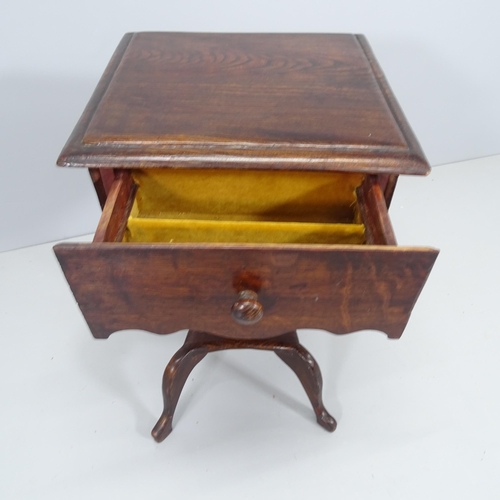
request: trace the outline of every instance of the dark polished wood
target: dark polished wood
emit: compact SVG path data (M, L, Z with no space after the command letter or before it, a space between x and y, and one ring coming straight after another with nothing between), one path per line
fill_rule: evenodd
M365 232L368 244L375 245L387 245L396 246L397 244L393 229L388 215L384 196L375 176L367 176L365 180L358 190L358 201L363 222L365 226Z
M389 208L391 204L393 196L396 186L398 178L398 175L389 175L388 178L387 182L384 189L384 196L386 203L387 208Z
M171 359L166 368L163 377L162 390L164 402L164 409L158 421L152 431L152 435L157 442L163 441L172 431L172 423L176 407L184 385L189 375L194 368L208 353L221 350L234 349L249 349L268 350L272 351L294 371L304 388L313 408L318 423L329 432L333 432L336 428L337 424L335 420L328 412L324 406L322 399L322 376L318 365L313 357L299 342L297 332L290 332L273 338L258 340L227 339L203 332L189 331L184 344Z
M152 434L160 442L170 432L174 411L187 375L207 353L218 349L249 348L273 350L299 377L309 397L320 425L332 431L336 424L321 403L321 375L314 359L298 342L295 331L303 327L343 334L365 329L382 331L392 338L400 337L439 252L431 248L399 247L387 212L399 174L427 174L430 168L365 38L360 35L157 33L131 33L124 36L58 160L58 165L89 168L103 212L92 244L59 244L53 248L90 330L95 338L104 338L121 329L140 329L164 335L189 328L187 341L167 366L163 384L165 409ZM282 207L275 199L276 187L268 170L278 171L285 187L293 176L314 176L314 183L302 182ZM173 176L145 176L147 168L190 169L180 189L169 190ZM215 195L217 210L196 211L204 191ZM181 221L184 239L193 243L175 243L172 227ZM139 207L142 193L159 202L142 213ZM335 177L334 182L316 186L319 175ZM238 191L227 186L228 177L237 178ZM240 211L245 196L257 202ZM229 202L218 193L236 192ZM129 239L134 223L142 229ZM337 239L323 239L327 228ZM240 233L223 230L236 224ZM275 218L285 206L285 218ZM314 203L320 191L322 203Z
M382 331L392 338L400 337L409 319L410 313L437 256L437 250L421 248L352 246L306 245L150 244L122 243L78 244L62 243L54 248L72 290L93 335L98 338L106 338L115 331L126 329L139 329L164 334L186 329L216 332L220 336L232 338L267 338L300 328L315 328L342 334L364 329L374 329ZM256 324L240 325L235 322L230 309L238 298L238 293L233 284L241 273L245 275L249 271L260 278L262 285L258 295L263 308L263 318Z
M101 208L104 209L108 194L111 189L113 183L115 179L114 170L112 169L100 168L102 169L94 168L90 168L89 171Z
M397 247L382 193L374 177L369 176L358 191L361 215L365 225L368 245L232 244L179 243L159 244L116 243L125 226L134 190L128 171L121 171L111 191L92 244L61 244L53 247L68 281L93 335L97 338L106 338L115 331L133 328L164 334L186 329L216 332L219 336L243 338L267 338L300 328L316 328L342 334L364 329L378 329L394 339L400 337L408 321L412 309L438 254L435 249ZM258 292L258 323L236 324L232 310L241 292L246 290Z
M258 300L258 294L252 290L244 290L239 292L238 299L232 306L231 311L234 320L239 324L246 325L254 324L260 321L263 316L263 307Z
M107 203L105 204L101 218L93 240L94 243L107 242L121 242L126 228L126 221L131 209L134 199L136 188L128 171L119 171L116 177L116 181L112 185L107 195Z
M78 125L59 158L58 165L100 168L114 167L123 168L165 167L309 169L345 171L424 174L429 172L429 166L364 37L360 35L281 34L133 33L124 37Z

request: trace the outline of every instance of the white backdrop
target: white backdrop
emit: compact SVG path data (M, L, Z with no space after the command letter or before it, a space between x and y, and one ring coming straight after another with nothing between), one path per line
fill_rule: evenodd
M2 176L0 204L0 251L92 232L99 217L98 205L87 172L55 168L55 160L91 94L106 64L123 34L130 31L327 32L362 33L366 35L431 163L435 165L500 153L500 48L500 2L496 0L422 0L410 2L399 0L255 0L220 0L209 2L198 0L149 0L133 1L89 0L77 3L66 0L2 0L0 8L0 167Z

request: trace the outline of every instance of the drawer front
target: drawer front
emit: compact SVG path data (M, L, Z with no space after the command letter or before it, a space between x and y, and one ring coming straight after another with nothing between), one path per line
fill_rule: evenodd
M124 329L140 329L161 334L171 333L183 329L199 330L230 338L267 338L300 328L321 329L340 334L366 329L380 330L393 338L401 337L412 309L438 254L435 249L373 246L241 245L94 243L90 244L59 244L54 249L70 286L93 335L98 338L106 338L113 332ZM240 325L232 318L231 310L243 290L255 291L264 315L256 324Z

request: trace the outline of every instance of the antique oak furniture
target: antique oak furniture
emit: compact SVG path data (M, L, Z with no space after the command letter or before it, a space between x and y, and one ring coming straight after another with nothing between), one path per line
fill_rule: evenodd
M90 329L95 338L105 338L119 329L141 329L163 335L189 328L185 344L168 363L163 380L164 411L151 434L159 442L171 432L174 411L188 373L210 352L221 349L248 348L272 350L297 374L310 399L320 425L332 432L337 425L321 401L322 378L316 361L297 339L297 328L323 329L340 335L364 329L378 329L392 338L400 337L438 253L435 249L398 247L387 211L399 174L428 174L428 164L363 35L131 33L124 36L58 161L60 166L89 168L103 211L92 244L58 244L54 251Z

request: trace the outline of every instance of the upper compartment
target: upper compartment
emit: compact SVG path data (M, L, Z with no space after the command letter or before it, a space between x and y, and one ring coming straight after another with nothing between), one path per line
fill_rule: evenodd
M58 160L58 165L100 168L110 167L141 168L149 167L322 170L396 174L425 174L430 170L424 156L364 38L360 35L138 33L126 35L115 53L88 106Z
M328 244L365 244L365 233L358 204L357 191L364 179L363 175L329 172L275 171L212 169L144 169L132 171L132 179L137 188L124 236L124 241L177 243L181 242L212 243L302 243Z
M377 176L329 172L232 170L228 169L153 169L131 170L121 169L111 187L93 242L180 243L219 243L349 245L397 245L387 211L386 202Z

